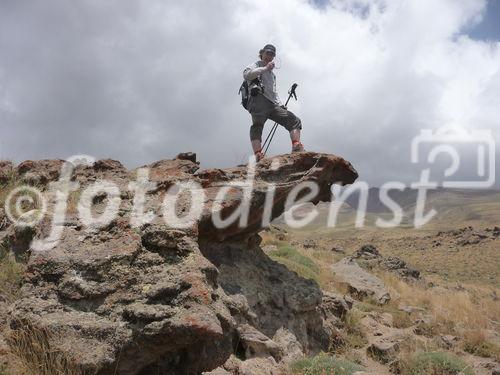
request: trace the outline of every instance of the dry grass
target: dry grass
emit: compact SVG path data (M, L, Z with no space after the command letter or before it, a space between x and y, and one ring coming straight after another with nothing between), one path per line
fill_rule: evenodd
M414 360L420 356L425 356L429 353L439 353L439 347L435 342L420 338L411 334L407 334L403 340L399 343L399 352L396 360L390 366L393 373L405 375L416 374L428 375L429 374L436 374L449 375L450 373L446 372L446 368L439 368L438 365L435 369L430 366L427 370L430 372L425 372L425 370L418 369L418 363ZM455 359L454 355L451 359Z
M463 350L471 354L476 355L482 357L487 357L492 358L500 362L500 347L493 343L489 342L487 336L483 330L467 330L464 334L463 346Z
M389 313L392 317L393 322L392 325L395 328L400 328L402 329L410 327L414 325L414 321L416 317L415 313L410 313L400 310L397 302L393 300L389 301L387 304L381 305L373 298L365 298L362 302L358 302L356 306L360 311L366 312Z
M21 366L20 373L24 375L88 375L95 374L95 372L86 372L75 365L61 352L53 348L50 344L51 334L46 330L40 329L28 322L17 320L13 325L17 327L14 331L10 330L7 335L7 339L13 355L17 358L20 366Z
M272 229L268 231L263 231L258 234L262 237L262 241L261 245L263 246L268 245L273 245L277 246L284 245L288 244L288 242L283 240L288 236L273 229ZM277 237L282 237L282 239L281 239Z
M8 252L6 248L0 245L0 294L10 303L17 299L19 295L23 277L26 266L24 264L16 262L13 255Z
M67 213L70 214L77 214L78 212L78 204L81 194L81 190L79 189L80 190L72 191L70 192L68 197L67 208Z
M359 310L353 309L354 310L349 310L345 317L344 323L344 327L347 335L345 340L347 348L355 349L364 347L367 343L366 335L365 334L361 322L363 315Z
M409 327L413 325L414 324L414 320L412 314L409 314L405 312L397 310L390 312L393 318L393 325L395 328L399 328L404 329Z
M447 322L456 322L459 329L471 329L475 330L488 329L494 329L499 324L497 320L500 315L500 303L491 299L491 288L484 288L477 286L472 286L462 287L462 290L450 290L450 286L446 288L428 288L416 285L410 285L399 279L393 275L387 273L379 274L389 290L398 295L397 300L402 303L414 306L424 307L433 317L436 322L446 323Z
M337 281L334 274L331 269L331 265L341 259L337 254L332 253L331 251L318 249L313 251L307 250L302 251L307 255L311 257L316 263L319 267L318 283L323 290L344 294L348 294L348 288L346 284Z
M3 207L6 199L10 191L14 188L19 185L19 181L16 174L12 173L8 178L8 179L7 183L1 184L0 185L0 206Z
M462 349L474 355L500 360L500 347L488 341L485 332L489 330L498 330L498 318L500 314L500 304L491 297L491 288L487 288L471 285L463 287L459 290L451 290L447 288L428 288L416 285L410 285L390 274L384 273L378 273L391 292L397 295L396 300L391 302L420 307L425 306L425 313L431 317L430 321L421 322L416 325L415 332L419 334L430 338L439 335L452 334L462 338ZM445 358L444 354L432 354L424 359L430 363L424 363L421 357L414 357L415 349L406 351L402 351L398 364L400 373L407 374L418 374L422 373L437 374L446 373L447 369L442 369L435 363L451 363L458 366L454 357ZM422 352L427 352L436 349L428 347Z
M13 331L6 327L3 318L0 327L3 335L5 336L10 348L10 352L3 353L3 359L7 362L7 366L0 367L0 375L87 375L94 374L94 372L86 372L77 368L60 352L50 347L50 334L46 331L38 329L29 323L17 321L12 324L17 328ZM25 270L25 265L21 263L17 263L12 255L7 253L5 249L0 248L0 293L5 298L8 303L12 303L19 298L23 275Z

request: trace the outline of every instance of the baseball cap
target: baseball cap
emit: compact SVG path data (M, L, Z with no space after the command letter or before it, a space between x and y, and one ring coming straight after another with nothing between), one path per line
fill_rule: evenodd
M274 46L270 44L266 44L262 49L261 51L268 51L274 53L272 54L276 54L276 50L275 46Z

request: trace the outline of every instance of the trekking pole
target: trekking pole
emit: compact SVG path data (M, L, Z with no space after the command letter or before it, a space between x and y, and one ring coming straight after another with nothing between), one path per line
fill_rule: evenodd
M264 142L262 148L263 150L265 146L264 154L265 155L271 143L278 126L278 122L275 122ZM291 87L287 94L289 94L285 104L285 108L287 106L290 99L293 96L296 101L297 99L296 92L295 92L297 85L295 82Z

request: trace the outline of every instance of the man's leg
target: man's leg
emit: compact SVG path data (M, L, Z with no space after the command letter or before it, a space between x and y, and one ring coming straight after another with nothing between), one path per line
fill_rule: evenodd
M250 138L252 146L254 153L261 152L262 134L263 128L263 124L264 123L254 122L250 129Z
M300 142L300 138L301 132L302 127L300 118L298 117L292 112L279 106L276 106L269 116L270 119L276 122L286 128L290 132L290 136L292 143L292 151L303 151L304 149Z
M296 142L300 142L300 129L294 129L290 131L290 136L292 143Z
M252 118L252 125L250 129L250 138L252 146L253 151L258 161L264 157L264 155L262 152L262 134L264 125L270 113L274 107L273 103L268 100L262 95L257 95L256 97L252 97L250 103L250 111Z

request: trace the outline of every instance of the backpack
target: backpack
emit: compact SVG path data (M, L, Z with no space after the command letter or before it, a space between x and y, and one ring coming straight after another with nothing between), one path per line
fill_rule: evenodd
M241 99L242 97L241 103L243 107L247 110L248 110L248 106L249 92L249 86L247 81L245 80L244 80L239 89L238 94L241 94Z

